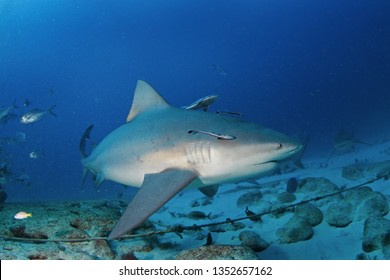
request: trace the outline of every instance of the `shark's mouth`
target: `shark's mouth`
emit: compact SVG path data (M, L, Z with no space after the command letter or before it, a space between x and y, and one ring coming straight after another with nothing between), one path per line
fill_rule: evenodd
M287 154L296 153L303 149L304 146L302 144L300 145L296 145L298 146L294 149L288 152Z
M279 159L275 159L267 161L257 163L253 164L255 166L267 164L277 164L285 161L288 160L300 151L303 147L302 145L298 145L297 147L287 152Z
M276 164L279 162L275 160L271 160L273 161L268 161L252 164L255 166L263 165L268 164L272 164L272 163Z
M281 158L277 160L273 160L273 161L278 162L282 162L290 159L294 156L298 154L303 148L303 145L297 145L295 148L285 153L284 154L282 158L281 156Z

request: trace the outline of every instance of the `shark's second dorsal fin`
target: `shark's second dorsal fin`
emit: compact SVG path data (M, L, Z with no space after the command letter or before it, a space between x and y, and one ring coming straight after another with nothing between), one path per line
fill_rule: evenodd
M132 120L136 116L140 113L152 109L166 107L170 106L160 94L150 86L146 81L138 80L136 88L134 93L133 102L130 110L126 120L128 122Z

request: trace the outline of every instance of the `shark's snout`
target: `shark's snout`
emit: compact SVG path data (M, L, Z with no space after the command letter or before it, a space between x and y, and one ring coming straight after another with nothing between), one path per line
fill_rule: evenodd
M294 140L283 144L283 147L280 156L281 157L277 160L280 161L285 160L295 156L300 153L303 149L303 144L299 142Z
M297 141L293 140L288 140L290 141L279 142L275 143L271 149L267 151L267 153L268 157L263 155L262 160L261 160L254 165L257 165L272 163L278 163L288 161L295 158L299 156L303 150L303 144Z
M287 151L286 156L289 157L287 156L292 156L298 153L303 150L303 144L299 143L293 143L295 144L290 144L289 151Z

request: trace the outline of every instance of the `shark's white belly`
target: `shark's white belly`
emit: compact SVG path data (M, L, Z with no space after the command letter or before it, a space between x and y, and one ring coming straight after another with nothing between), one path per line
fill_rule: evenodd
M222 178L214 179L217 169L222 169L219 165L212 161L212 150L209 142L192 142L185 144L176 145L168 148L169 144L161 146L157 149L148 141L136 144L129 140L129 143L122 143L122 145L112 145L99 155L93 165L99 166L99 172L103 173L105 179L136 187L140 187L143 182L145 174L159 173L171 168L180 169L191 170L198 174L199 179L203 184L197 183L196 187L206 185L220 183Z
M275 167L276 163L265 164L260 167L248 166L236 166L234 158L226 158L213 148L212 142L204 141L191 142L164 149L161 147L157 150L146 143L138 145L136 150L132 149L134 142L130 145L123 145L119 148L111 148L111 152L101 156L101 171L106 179L118 182L122 184L136 187L140 187L143 182L145 174L159 173L171 168L180 169L191 170L198 174L198 180L189 186L190 188L239 181L251 177L256 177L271 170ZM120 147L115 145L111 145L115 147Z

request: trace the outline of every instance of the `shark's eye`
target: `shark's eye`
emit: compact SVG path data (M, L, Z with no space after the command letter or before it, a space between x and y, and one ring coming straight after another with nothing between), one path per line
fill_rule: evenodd
M278 143L276 149L279 150L283 148L283 144L282 143Z

